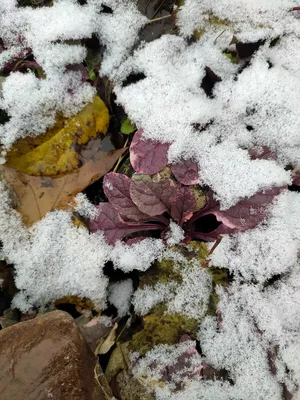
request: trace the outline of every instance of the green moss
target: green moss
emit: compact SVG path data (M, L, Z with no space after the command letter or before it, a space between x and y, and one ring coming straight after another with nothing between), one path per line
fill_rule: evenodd
M163 260L159 262L156 262L154 266L148 270L141 280L140 283L139 288L143 289L142 288L147 285L151 286L155 286L156 283L167 283L173 280L180 283L183 281L179 272L175 271L174 266L174 260Z
M233 54L230 52L224 52L223 54L234 64L238 64L237 56Z
M227 19L222 19L218 17L212 13L210 13L208 14L209 18L209 23L213 25L224 25L226 26L230 24L230 21Z
M208 311L208 315L215 315L217 307L219 301L219 297L217 293L216 292L216 286L219 285L223 286L227 286L228 282L228 272L226 269L222 269L214 267L210 267L207 271L211 274L212 280L212 290L209 301Z
M186 256L188 260L191 260L195 258L200 261L201 261L201 263L205 261L209 253L206 243L202 242L191 241L186 247L187 248L189 252L184 252L184 248L181 250L182 254Z
M197 30L194 30L193 35L194 36L196 40L198 40L202 37L205 32L205 28L201 28Z
M154 266L147 271L141 279L139 287L141 289L146 285L150 286L154 286L158 283L169 283L170 281L174 281L177 283L181 283L182 281L181 273L180 272L182 268L186 268L189 266L189 262L195 259L199 260L201 264L203 264L209 252L207 247L205 243L201 242L196 242L192 241L187 245L178 245L173 248L186 258L186 262L183 263L177 262L176 263L172 260L165 259L156 262Z
M157 345L162 344L176 344L182 335L189 334L193 340L195 339L199 323L198 321L178 313L174 314L164 314L162 306L155 308L155 312L143 318L143 330L134 335L130 343L130 349L133 351L137 351L142 355L143 355Z

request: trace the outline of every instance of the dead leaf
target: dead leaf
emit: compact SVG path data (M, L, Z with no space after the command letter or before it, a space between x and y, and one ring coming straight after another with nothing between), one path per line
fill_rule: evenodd
M82 326L80 328L81 331L92 351L95 352L95 351L100 340L107 335L110 330L111 330L111 326L108 326L102 322L101 321L101 317L96 317L87 322Z
M112 400L114 399L113 394L106 378L98 362L97 361L94 371L94 376L98 386L95 395L92 400Z
M37 137L27 137L16 142L6 156L8 166L12 167L23 173L36 176L53 176L72 172L79 166L80 160L77 153L76 148L81 145L86 144L90 139L95 138L100 134L106 134L109 122L109 112L103 101L97 95L92 102L86 106L76 115L68 119L58 115L56 124L44 134Z
M118 327L118 323L116 322L110 332L106 338L106 339L103 338L99 343L95 351L95 354L98 355L104 354L108 353L108 352L115 343L116 337L116 331Z
M83 190L88 186L111 170L114 164L126 149L120 149L109 152L105 152L98 150L95 156L74 172L60 177L39 177L27 175L5 165L0 165L0 176L9 184L11 188L16 194L18 203L16 208L22 215L25 224L29 226L43 217L50 211L56 209L72 209L71 201L75 195Z

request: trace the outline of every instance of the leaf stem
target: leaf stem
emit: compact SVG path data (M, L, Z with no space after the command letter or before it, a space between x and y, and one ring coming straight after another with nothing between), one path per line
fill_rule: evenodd
M170 14L168 15L152 19L147 22L147 24L148 24L162 20L168 18L172 17L172 14Z

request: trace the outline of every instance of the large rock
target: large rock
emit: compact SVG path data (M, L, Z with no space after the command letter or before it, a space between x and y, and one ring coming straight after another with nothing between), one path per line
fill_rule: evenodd
M67 313L60 311L54 311L38 317L32 320L20 323L0 331L0 400L50 400L101 400L105 398L99 386L95 380L94 371L97 360L80 333L73 320Z

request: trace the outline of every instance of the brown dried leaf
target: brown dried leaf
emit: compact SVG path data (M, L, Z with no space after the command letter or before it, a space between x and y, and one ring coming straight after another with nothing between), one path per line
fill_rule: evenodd
M109 152L105 152L98 150L96 154L81 167L74 172L57 178L32 176L25 174L4 165L0 165L0 175L10 186L15 193L18 200L17 209L22 215L25 224L30 225L44 217L46 213L56 208L63 209L71 209L72 205L70 203L75 195L106 174L113 166L118 159L123 153L125 149L120 149Z
M101 322L101 317L95 317L86 323L80 328L82 333L90 347L94 353L96 349L98 344L102 338L106 336L111 329L112 328L108 326Z
M97 355L99 354L99 355L108 353L108 352L115 343L116 339L116 331L118 327L118 323L116 322L110 332L106 338L106 339L101 340L95 351L96 356Z

